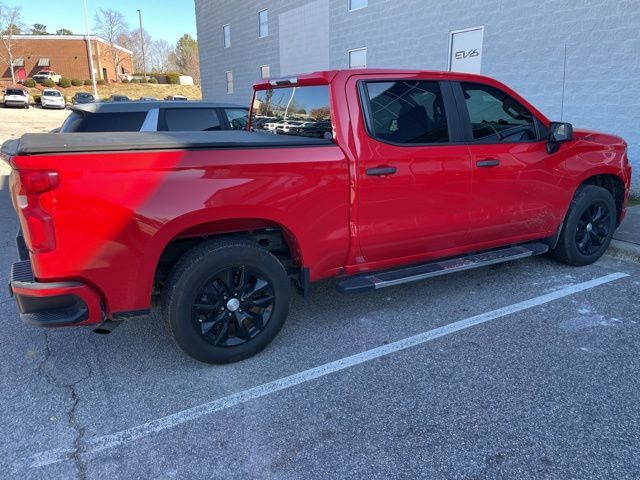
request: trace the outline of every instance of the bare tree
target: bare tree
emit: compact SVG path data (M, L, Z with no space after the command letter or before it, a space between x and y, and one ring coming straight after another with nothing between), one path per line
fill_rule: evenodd
M141 72L144 70L140 29L136 28L130 32L130 44L126 47L133 51L133 61L134 71ZM148 32L143 29L142 32L142 36L146 50L152 43L152 39Z
M122 38L122 35L128 33L128 25L122 13L116 10L110 9L100 9L95 16L95 20L94 31L108 43L110 53L113 63L116 82L119 77L118 73L119 67L124 59L123 53L118 47L118 40Z
M15 36L20 34L23 27L21 13L21 7L8 7L0 2L0 37L2 48L0 51L0 59L2 63L6 63L11 73L12 84L16 83L14 67L14 50L16 42Z
M171 63L171 54L174 52L172 47L165 39L159 39L152 42L150 46L149 52L151 71L165 72L170 69L174 69L177 67Z

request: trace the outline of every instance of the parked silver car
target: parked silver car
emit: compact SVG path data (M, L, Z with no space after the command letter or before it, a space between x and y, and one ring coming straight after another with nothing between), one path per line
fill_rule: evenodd
M248 108L240 105L194 101L185 102L167 101L130 101L128 102L109 102L70 106L71 113L58 131L62 133L77 132L115 132L138 131L204 131L227 130L243 130L247 128L248 120Z

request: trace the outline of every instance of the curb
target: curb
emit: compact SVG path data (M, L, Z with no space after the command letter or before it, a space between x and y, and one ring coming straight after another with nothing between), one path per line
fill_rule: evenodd
M612 257L628 261L631 261L636 263L640 263L640 245L624 241L613 239L610 244L609 248L605 254Z

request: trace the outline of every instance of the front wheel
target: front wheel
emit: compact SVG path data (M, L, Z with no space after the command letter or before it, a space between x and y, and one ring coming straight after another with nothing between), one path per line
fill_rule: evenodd
M267 346L281 329L288 314L291 290L289 277L279 260L269 252L253 242L242 239L226 239L205 242L188 251L173 268L163 292L162 311L165 323L176 344L189 355L202 362L220 364L234 362L254 355Z
M582 266L591 264L598 260L607 249L612 239L616 226L617 211L613 197L609 191L601 187L593 185L582 185L575 194L566 217L558 243L551 253L555 258L565 263L576 266Z

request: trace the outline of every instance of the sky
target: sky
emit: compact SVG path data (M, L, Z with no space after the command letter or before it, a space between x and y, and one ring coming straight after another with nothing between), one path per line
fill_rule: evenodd
M164 39L173 45L185 32L196 38L195 10L193 1L189 0L179 2L164 0L87 0L90 30L93 26L93 19L97 10L110 8L119 11L125 16L130 28L138 28L138 17L137 8L142 11L143 28L150 34L153 39ZM30 27L35 23L41 23L47 26L47 31L54 34L57 29L66 28L77 34L85 34L83 0L65 0L61 2L52 2L44 0L33 0L26 2L22 0L0 0L0 2L10 7L23 6L21 11L23 22Z

